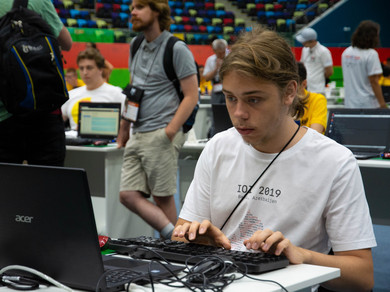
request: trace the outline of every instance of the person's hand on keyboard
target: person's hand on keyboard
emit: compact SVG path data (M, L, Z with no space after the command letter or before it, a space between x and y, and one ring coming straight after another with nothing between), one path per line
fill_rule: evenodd
M173 232L172 239L181 241L185 240L196 243L215 246L222 247L226 249L231 249L231 244L229 240L220 229L213 225L209 220L205 220L201 223L196 221L188 222L180 218L179 219Z
M305 262L305 254L304 249L298 247L292 244L289 239L285 238L281 232L275 232L269 229L256 231L249 239L243 241L247 249L260 250L264 252L274 254L278 256L283 254L289 259L290 263L295 264L300 264Z

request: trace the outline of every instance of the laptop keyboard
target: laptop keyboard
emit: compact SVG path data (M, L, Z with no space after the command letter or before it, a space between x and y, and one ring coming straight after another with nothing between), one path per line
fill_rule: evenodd
M106 283L107 287L114 287L120 285L126 284L135 280L139 279L144 276L143 273L130 270L121 269L119 270L113 270L109 271L105 278L106 278Z
M187 243L175 241L155 239L150 237L141 236L141 237L125 239L109 239L107 247L119 253L123 253L128 254L135 258L150 259L156 259L161 260L161 256L167 260L173 262L195 264L201 259L200 256L217 256L232 262L238 266L241 270L246 271L251 274L257 274L286 267L289 263L288 259L284 256L278 256L260 252L250 252L231 250L227 250L223 248L192 243Z

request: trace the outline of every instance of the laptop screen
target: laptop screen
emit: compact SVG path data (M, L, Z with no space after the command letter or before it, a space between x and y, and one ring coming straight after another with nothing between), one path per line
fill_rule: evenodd
M85 138L112 139L117 137L119 129L120 124L121 110L121 103L109 103L87 102L79 102L78 136Z
M327 136L350 149L353 152L373 152L380 153L388 149L390 145L390 109L334 109L329 111L328 122L326 133Z

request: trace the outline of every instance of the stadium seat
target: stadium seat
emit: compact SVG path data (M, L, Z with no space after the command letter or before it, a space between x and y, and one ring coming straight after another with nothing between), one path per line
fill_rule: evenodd
M227 26L223 27L223 33L227 35L230 34L234 34L234 28L230 26Z
M59 14L58 14L60 18L68 18L72 17L70 15L70 13L68 9L63 8L59 10Z
M226 12L223 10L216 10L216 17L223 18L225 18Z
M195 8L195 4L194 2L186 1L184 4L184 9L188 10L191 9Z
M106 21L101 19L97 19L99 20L96 20L97 27L101 29L106 28L108 28L108 25Z
M97 28L97 24L95 20L87 20L87 24L89 28Z
M191 33L187 33L185 36L185 40L187 44L195 44L195 39L194 34Z
M185 16L180 17L182 18L182 22L184 25L188 25L191 24L191 25L194 23L191 23L190 18L191 17Z
M80 18L87 20L91 19L90 18L90 12L86 10L80 10Z
M231 18L224 18L223 21L223 25L226 26L233 26L234 24L234 20Z
M64 8L69 9L74 9L75 7L75 6L72 0L63 0L63 2Z
M197 25L201 25L204 24L204 18L200 17L196 17L195 20Z
M208 25L207 28L207 33L211 34L215 33L215 26L212 25Z
M204 4L205 10L215 10L214 7L215 7L214 3L210 2L207 2Z
M241 18L236 18L234 24L236 27L244 27L245 29L245 19Z
M191 17L196 17L198 13L198 11L194 9L190 9L189 8L188 13Z
M274 11L274 5L272 3L269 3L265 4L265 11Z
M215 3L215 10L225 10L225 4L220 2L219 3Z
M77 19L77 26L81 28L88 27L88 23L87 20L83 19L79 18L81 19Z
M211 25L214 26L221 26L223 24L223 20L220 18L212 18L211 22L212 21Z
M321 14L326 11L329 7L327 3L321 3L318 5L317 12L319 14Z
M185 24L184 27L184 32L193 32L193 26L188 24Z
M80 18L80 11L76 9L71 9L69 10L70 16L71 18L75 19Z
M276 20L276 27L277 31L282 32L286 32L287 29L286 24L286 20L281 18L280 18Z
M261 3L257 3L255 6L256 11L264 11L265 9L265 4Z
M176 24L182 24L183 22L182 21L182 17L180 16L174 16L175 25Z
M70 27L75 27L79 26L77 24L77 20L72 18L68 18L67 21L67 26Z

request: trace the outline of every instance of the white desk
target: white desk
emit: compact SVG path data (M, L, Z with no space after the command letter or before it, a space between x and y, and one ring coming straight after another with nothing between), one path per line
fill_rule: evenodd
M303 264L301 265L291 265L286 268L259 275L250 275L253 277L261 279L276 281L285 287L289 291L311 291L311 287L335 278L340 277L340 269ZM273 283L256 281L248 278L244 278L232 283L225 288L224 291L229 292L245 291L246 292L275 292L283 291L279 286ZM155 284L155 291L189 291L188 289L180 288L172 288L159 284ZM130 291L135 292L147 292L151 291L150 285L140 286L132 284Z
M340 277L340 270L336 268L325 267L303 264L301 265L291 265L286 268L259 275L251 276L261 279L277 281L285 287L289 291L297 291L306 292L311 291L311 286L317 285L326 281ZM243 291L248 292L278 292L283 290L278 285L267 282L261 282L245 278L232 283L224 289L224 291L231 292ZM154 284L155 291L189 291L188 289L167 287L167 286L160 284ZM130 289L131 292L148 292L152 291L149 285L143 286L131 284ZM52 286L51 287L38 289L42 292L62 292L65 290ZM16 291L5 287L1 287L0 290L5 292Z
M113 145L105 147L67 146L66 151L65 166L85 169L87 173L97 227L99 234L105 235L116 238L133 237L144 235L149 236L153 236L153 229L148 225L138 216L133 213L123 206L119 201L119 191L123 153L124 149L118 149Z

